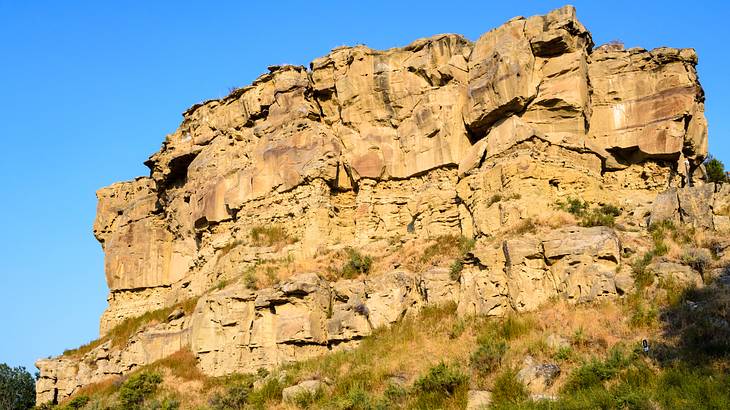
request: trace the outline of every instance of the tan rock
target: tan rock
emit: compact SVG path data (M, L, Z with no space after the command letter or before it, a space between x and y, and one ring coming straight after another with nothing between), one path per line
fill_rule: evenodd
M320 389L324 388L325 384L318 380L308 380L300 383L296 385L284 388L282 392L282 396L284 401L293 401L299 396L307 394L313 395Z
M691 176L707 153L707 125L704 116L704 97L695 69L697 58L693 50L662 48L650 51L611 46L594 49L590 35L576 18L575 8L567 6L542 16L514 19L471 42L458 35L446 34L418 40L404 47L380 51L363 46L339 48L305 66L273 66L249 86L234 90L228 97L196 104L184 113L182 123L147 162L151 175L98 190L99 205L93 231L105 251L105 271L110 293L99 327L102 335L126 319L193 298L200 298L193 315L172 314L168 322L143 329L123 346L101 345L83 358L63 357L39 362L38 399L63 398L90 382L126 373L181 348L190 348L206 375L249 372L352 347L378 327L387 326L429 304L457 303L458 314L502 315L512 310L531 310L556 295L577 303L629 292L634 283L621 263L619 239L611 229L566 227L576 222L554 208L557 201L576 196L590 202L619 205L625 210L621 223L641 228L650 220L673 219L704 229L727 229L730 221L727 187L708 184L682 189L701 178ZM456 282L445 266L416 273L399 269L361 279L327 283L316 269L306 269L274 287L253 291L240 284L241 274L264 260L297 262L350 246L376 255L410 240L462 235L479 240ZM253 228L275 228L287 238L273 245L253 241ZM532 226L560 228L539 236L514 235Z
M713 229L712 209L713 199L715 188L714 184L706 184L697 186L680 189L677 193L679 201L679 209L681 216L682 222L689 224L697 228L708 229Z
M671 281L672 282L684 286L690 286L701 287L703 284L702 275L688 266L676 263L663 261L658 261L648 265L646 269L653 273L659 280Z
M588 67L590 82L593 88L589 138L591 142L613 153L618 162L636 162L647 157L663 157L678 160L681 155L700 160L706 156L705 122L703 111L703 93L697 82L695 66L697 60L694 50L687 49L681 50L664 48L648 51L642 49L612 50L599 48L591 55Z

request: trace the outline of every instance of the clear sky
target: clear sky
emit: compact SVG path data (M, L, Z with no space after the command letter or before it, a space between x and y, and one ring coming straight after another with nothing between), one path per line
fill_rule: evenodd
M193 2L181 1L29 1L0 0L0 139L2 146L0 198L0 325L0 361L33 369L33 361L96 338L99 317L105 306L107 293L103 270L103 255L91 232L96 207L95 190L111 183L149 174L142 162L160 147L165 135L179 126L181 112L198 101L225 96L230 88L248 84L271 65L285 63L305 65L337 46L363 44L379 49L405 45L418 38L446 32L460 33L471 39L517 15L543 14L565 3L558 1L342 1ZM725 2L617 1L574 1L580 19L591 32L597 45L619 38L628 47L695 47L699 56L699 76L706 93L706 112L710 129L710 151L730 166L730 113L726 99L730 91L728 50L730 8Z

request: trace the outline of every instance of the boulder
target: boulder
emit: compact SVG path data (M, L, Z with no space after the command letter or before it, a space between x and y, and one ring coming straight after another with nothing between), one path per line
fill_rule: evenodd
M664 261L659 260L650 264L645 268L651 272L660 280L670 281L685 287L690 286L701 287L703 284L703 279L700 273L688 266L672 262Z
M680 222L679 205L679 200L676 189L670 189L666 191L658 194L651 208L650 223L651 224L657 223L663 221L669 221L677 223Z
M322 381L318 380L307 380L301 382L296 385L288 387L283 389L282 393L282 397L284 401L290 402L295 400L299 396L307 394L314 395L318 390L323 389L326 385Z
M715 184L704 184L678 190L679 208L682 221L697 228L712 230L714 228L712 207L715 188Z
M551 363L536 363L529 355L525 360L522 367L518 372L517 377L528 389L532 394L544 394L561 372L560 368L557 364Z

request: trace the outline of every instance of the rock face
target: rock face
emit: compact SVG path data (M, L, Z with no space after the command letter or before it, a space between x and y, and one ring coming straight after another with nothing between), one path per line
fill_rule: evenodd
M665 220L678 223L684 223L700 229L724 231L730 229L730 185L711 183L676 189L670 189L658 195L652 206L650 219L650 223L657 223Z
M619 294L616 275L621 249L617 235L609 228L562 228L540 238L531 235L500 241L489 241L553 209L555 201L573 195L589 201L649 210L657 192L686 185L707 152L707 132L703 110L704 96L694 69L698 59L692 49L625 50L614 45L594 48L590 35L569 6L541 16L515 18L472 42L458 35L439 35L383 52L363 46L341 47L305 66L273 66L255 81L224 98L195 105L184 113L182 124L147 162L151 175L101 189L94 231L104 250L109 305L100 321L101 336L128 318L194 297L201 298L192 317L172 315L171 322L142 331L122 349L100 346L82 360L64 357L40 361L39 403L66 397L80 386L134 369L184 347L191 350L207 374L247 371L309 357L353 344L379 326L386 325L428 303L456 302L460 313L499 315L511 310L531 310L556 294L577 302ZM396 269L368 280L325 282L316 272L296 275L293 280L255 292L238 285L211 292L218 283L235 278L261 260L309 258L321 251L349 246L368 250L388 242L459 234L479 240L473 257L456 282L445 269L417 273ZM668 193L662 212L705 227L728 223L726 214L703 215L709 202L694 203ZM251 237L253 227L279 226L296 241L281 247L263 246ZM728 208L716 194L712 209Z

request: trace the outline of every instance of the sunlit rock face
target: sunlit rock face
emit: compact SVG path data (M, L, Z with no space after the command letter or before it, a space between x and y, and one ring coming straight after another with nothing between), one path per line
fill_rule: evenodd
M632 209L638 220L649 212L658 192L687 185L707 153L707 126L704 114L704 96L695 71L697 57L693 49L627 49L615 44L595 48L589 32L576 18L575 8L566 6L539 17L517 17L471 41L454 34L439 35L382 52L363 46L339 48L305 66L273 66L253 83L221 99L196 104L185 112L180 126L147 161L151 175L101 189L94 231L104 250L109 305L100 321L101 336L126 319L194 297L201 297L193 315L160 327L153 336L137 338L132 350L100 346L89 370L67 358L41 361L38 401L66 397L79 387L107 376L122 374L182 347L191 348L205 373L217 375L298 360L353 344L376 328L433 301L456 301L459 313L500 315L511 310L530 310L557 294L576 302L621 294L619 241L611 230L558 230L547 238L527 237L506 241L503 246L477 248L480 269L467 269L456 282L445 272L411 272L396 270L364 282L322 282L317 275L305 275L290 293L282 287L254 292L234 287L212 292L218 283L236 277L259 260L282 258L306 259L324 250L351 247L369 250L395 241L451 235L488 239L530 218L546 214L559 199L574 195L596 203L616 203ZM297 241L281 249L256 245L249 234L256 226L280 226ZM697 215L698 226L728 225L727 216ZM664 207L671 218L676 208L673 201ZM368 319L359 312L358 303L369 308ZM495 194L510 201L494 201Z

